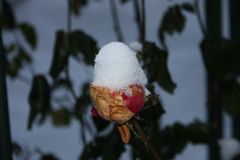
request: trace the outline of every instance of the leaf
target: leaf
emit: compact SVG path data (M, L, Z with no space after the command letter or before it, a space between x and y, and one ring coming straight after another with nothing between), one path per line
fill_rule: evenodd
M178 33L182 32L185 25L185 16L183 14L179 5L175 5L171 7L166 11L160 24L161 24L158 31L158 34L160 42L164 45L162 46L166 46L165 43L165 39L164 34L167 33L171 35L172 34L175 32L179 32Z
M186 3L182 3L181 6L182 9L188 12L193 13L195 12L195 10L193 6L193 4L185 2Z
M23 63L28 62L26 63L31 63L32 61L32 57L30 56L29 55L26 51L25 49L24 51L24 49L20 47L19 50L19 51L18 55L22 62Z
M65 35L64 31L61 30L56 32L56 37L54 47L54 53L51 65L50 70L49 72L52 78L55 79L58 77L60 73L64 68L68 60L68 54L66 50L66 33Z
M10 77L15 78L19 72L22 67L22 65L21 58L18 56L14 57L10 62L8 59L7 64L7 73Z
M167 63L168 54L167 51L159 48L153 43L147 42L144 50L142 55L142 59L144 63L144 67L147 71L149 80L150 83L155 81L165 90L170 93L173 93L175 88L176 88L176 84L172 81L170 74L168 70Z
M28 42L33 49L35 49L37 44L37 36L35 31L32 25L31 25L27 23L21 23L20 25L19 23L19 28L22 33L22 34L27 42Z
M51 109L50 104L50 87L46 79L43 75L38 75L34 76L30 92L28 99L30 106L30 111L28 121L28 129L31 129L34 122L37 116L40 115L41 119L39 122L40 123L44 120L47 114Z
M230 79L235 76L240 74L240 65L239 61L240 57L239 51L240 53L240 45L239 43L235 43L228 40L217 38L212 37L208 37L202 41L201 46L202 53L205 65L208 72L210 74L215 77L219 79Z
M107 128L109 126L110 122L102 119L103 118L96 117L92 117L93 119L94 124L98 132L100 132Z
M71 114L68 109L64 108L61 108L52 112L52 122L54 126L68 126L70 124L71 120Z
M232 116L239 116L240 114L240 85L234 80L230 80L232 81L225 82L222 86L220 91L221 95L221 103L223 106L224 110Z
M16 26L16 22L14 13L10 3L8 1L4 0L3 3L3 13L4 17L3 15L2 27L5 27L3 28L8 29L13 30Z
M191 124L187 126L186 130L187 136L190 142L194 144L204 144L204 143L206 144L210 142L211 138L210 136L211 136L210 132L207 125L202 123L203 122L197 121L196 121Z
M97 43L91 36L87 34L82 31L78 30L77 30L70 33L69 33L68 37L69 43L69 52L75 57L79 54L77 53L82 53L84 57L84 61L88 64L93 64L96 53L97 55L98 50Z
M200 144L204 143L207 144L209 143L211 139L211 135L208 129L208 126L198 121L196 121L188 125L184 125L179 123L178 122L170 126L165 127L158 136L158 141L160 142L160 146L161 154L164 159L175 159L174 157L185 149L188 143L196 143Z
M27 50L25 50L21 47L15 45L11 45L6 49L10 52L17 52L15 56L11 59L7 60L7 73L10 77L15 78L18 74L19 72L22 68L24 63L31 63L32 61L32 59L26 51Z
M71 9L72 13L76 15L77 17L79 15L79 11L80 11L82 7L86 6L88 2L87 0L70 0L72 1L71 4Z
M96 159L100 158L103 160L114 160L119 159L121 155L124 151L125 150L119 134L115 126L110 133L105 136L101 136L97 137L85 147L79 159L79 160L83 160Z

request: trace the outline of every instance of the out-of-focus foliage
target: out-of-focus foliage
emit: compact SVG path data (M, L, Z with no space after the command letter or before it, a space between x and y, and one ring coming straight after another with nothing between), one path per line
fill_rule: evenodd
M194 8L191 3L182 3L184 4L179 4L171 6L170 6L164 14L161 22L160 25L158 32L159 39L163 46L166 46L165 41L165 33L167 33L171 35L175 32L181 33L183 31L186 21L185 15L184 15L183 11L191 12L192 13L194 12Z
M142 54L140 55L143 62L143 67L146 68L149 82L152 83L152 82L156 82L164 89L170 93L173 93L174 89L175 89L176 85L172 80L167 66L168 53L166 49L160 49L160 48L156 46L156 44L150 42L146 42L144 50Z
M89 65L93 64L95 55L98 51L98 45L96 40L90 35L79 29L66 31L60 30L56 31L51 63L48 74L39 74L33 75L28 101L29 100L30 109L28 121L28 129L30 129L37 123L42 125L46 117L50 117L54 126L59 127L68 126L74 120L78 120L83 130L82 135L84 135L84 130L90 130L89 119L85 116L90 114L91 101L89 93L89 81L79 87L72 80L69 74L69 68L70 58L77 60L77 62ZM199 144L208 144L212 137L206 124L197 121L187 125L176 123L172 126L162 127L159 122L162 116L165 112L159 96L155 92L155 87L158 86L169 93L173 94L176 87L168 68L168 56L169 52L165 40L166 34L171 35L174 33L181 33L184 29L186 22L185 14L197 12L191 3L181 3L170 6L163 15L158 31L159 41L163 47L160 47L156 44L148 41L144 43L143 51L139 52L138 57L148 77L149 81L147 88L151 91L151 95L147 96L144 108L135 118L138 120L145 134L154 144L162 159L174 159L175 155L183 151L188 143ZM240 86L238 80L240 72L240 65L239 61L240 57L240 45L224 39L209 37L205 37L201 44L203 60L209 74L220 81L220 97L221 103L227 112L233 115L240 115ZM31 53L37 48L38 38L34 26L26 22L18 22L10 3L4 0L4 17L2 27L3 31L11 32L15 36L15 41L5 44L4 48L7 56L7 72L9 77L18 78L21 71L24 67L34 63L34 58ZM91 121L95 128L96 132L89 143L87 143L80 155L80 160L96 159L100 158L108 160L112 160L119 159L125 148L115 127L112 127L110 122L92 116ZM132 159L154 159L147 145L143 143L135 128L129 123L133 135L130 141ZM89 4L89 0L67 0L70 13L75 16L79 16L83 8ZM64 98L60 97L56 101L53 97L54 93L61 89L66 93L70 93L74 102L68 105L62 103ZM23 151L20 145L14 142L13 147L14 154L21 156ZM54 155L41 153L41 160L57 160L58 158ZM120 4L130 4L130 0L120 0ZM81 88L80 92L75 92L77 88ZM53 103L58 107L51 107Z
M70 6L71 12L76 16L78 16L80 13L82 8L87 5L88 1L89 0L69 0L67 1L71 1Z
M201 46L203 59L208 72L214 79L218 80L219 84L219 90L220 98L222 106L230 115L235 116L239 115L240 113L240 85L238 81L238 77L240 76L240 65L239 61L240 57L239 53L240 51L240 46L237 42L233 42L229 40L218 38L212 37L208 37L202 41Z
M39 124L43 123L47 115L47 113L51 111L50 102L50 87L46 79L43 75L38 75L33 78L33 80L32 85L29 97L30 110L28 122L28 129L31 129L32 127L33 122L34 122L39 114L40 117Z
M15 41L14 41L9 44L4 46L5 52L6 52L7 64L7 73L10 77L15 78L23 67L25 65L31 64L32 60L32 56L31 55L24 45L20 41L19 35L18 35L17 31L19 31L22 33L21 35L27 44L33 49L35 49L37 45L37 35L35 31L35 29L31 24L22 22L20 23L16 20L15 15L12 8L10 3L8 1L4 0L3 3L3 14L2 27L4 31L8 31L12 32L13 36L15 37Z

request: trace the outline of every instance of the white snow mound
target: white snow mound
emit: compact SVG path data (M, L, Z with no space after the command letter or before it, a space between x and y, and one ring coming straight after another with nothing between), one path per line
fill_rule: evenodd
M93 85L101 86L110 88L116 90L124 89L125 88L129 86L129 85L136 84L140 85L144 87L147 83L147 79L145 74L140 65L136 56L136 54L133 50L123 43L119 42L112 42L102 47L98 54L96 55L95 60L94 68Z
M238 154L240 154L240 143L235 139L221 139L223 140L219 140L220 149L220 153L221 153L222 160L231 160Z

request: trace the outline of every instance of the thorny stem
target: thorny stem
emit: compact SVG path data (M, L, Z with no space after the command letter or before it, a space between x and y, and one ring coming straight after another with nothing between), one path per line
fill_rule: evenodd
M149 147L150 150L153 154L156 160L160 160L160 157L157 151L157 150L148 138L147 138L138 122L135 118L133 121L133 125L136 130L138 133L140 137L144 143L145 144Z
M207 36L207 32L204 26L203 20L202 20L199 7L199 0L195 0L194 2L194 6L196 13L197 19L201 30L204 36Z
M122 42L124 41L122 32L120 27L120 23L119 19L118 12L115 0L109 0L110 4L111 14L112 12L111 16L112 15L113 24L114 28L117 38L118 41Z

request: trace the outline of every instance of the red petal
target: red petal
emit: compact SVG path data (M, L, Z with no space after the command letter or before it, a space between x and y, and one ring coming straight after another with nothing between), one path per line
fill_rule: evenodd
M144 95L142 87L140 88L138 85L137 88L138 86L141 90L141 92L137 92L133 93L133 95L132 96L128 96L124 93L123 92L122 97L125 102L125 103L129 110L130 110L134 113L137 113L143 108L144 104Z
M100 117L97 111L94 106L93 106L91 110L91 113L93 117L97 117L100 118Z

